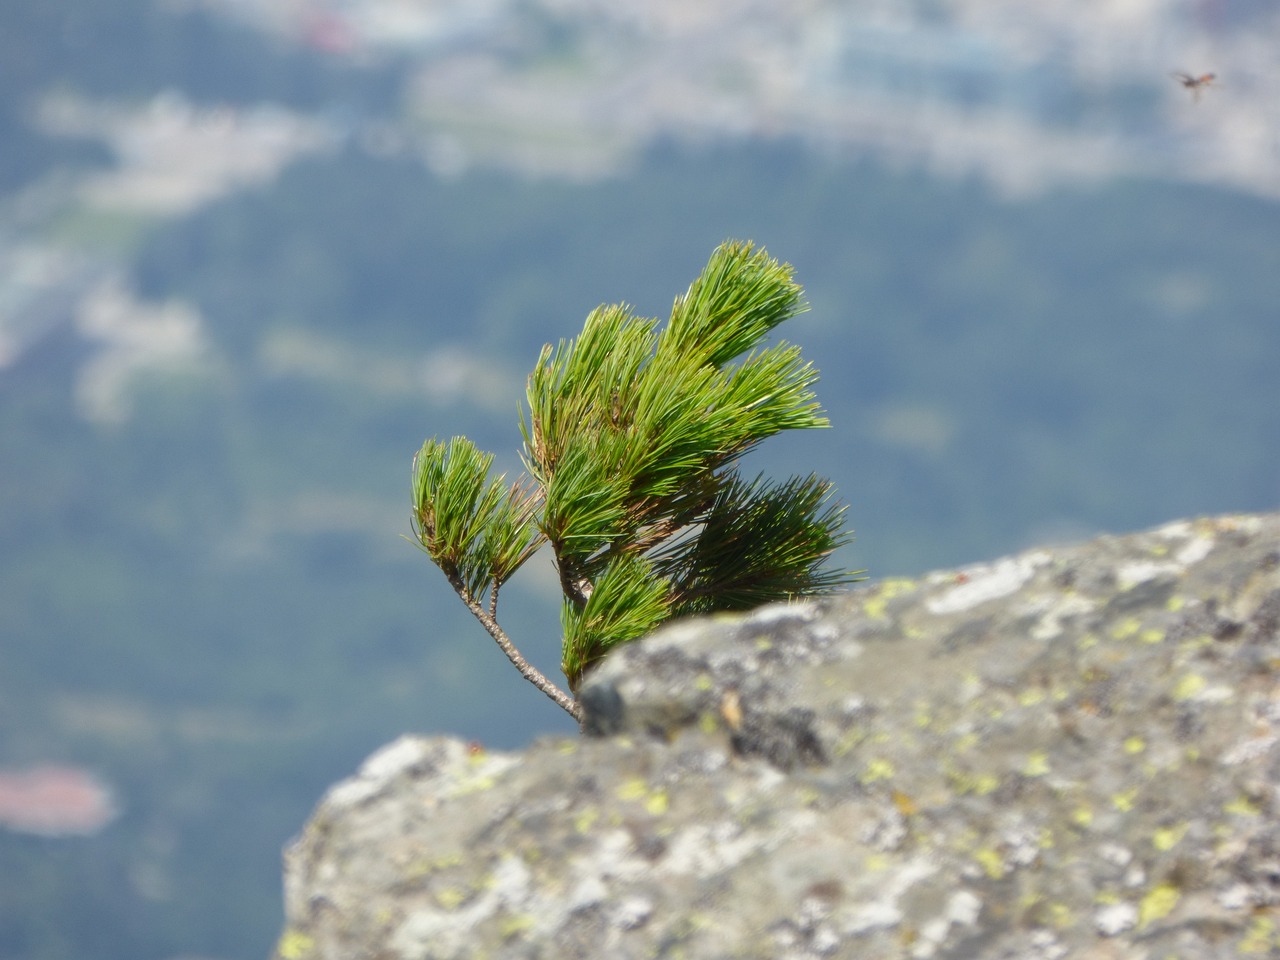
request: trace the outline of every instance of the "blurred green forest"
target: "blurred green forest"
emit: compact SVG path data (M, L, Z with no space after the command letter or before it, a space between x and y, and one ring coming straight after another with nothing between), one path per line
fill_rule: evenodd
M467 433L514 468L516 396L540 344L575 332L592 305L621 299L661 316L722 238L751 237L794 264L814 306L789 331L824 373L818 391L834 423L829 435L781 440L754 455L761 469L781 474L801 464L833 477L859 534L847 561L885 576L992 557L1034 542L1041 531L1126 530L1194 513L1274 508L1280 475L1274 358L1280 356L1278 208L1242 197L1169 185L1125 183L1010 205L976 187L814 159L795 147L746 145L702 153L660 150L628 177L592 185L528 183L484 172L439 182L413 163L370 159L354 151L295 167L270 189L240 196L151 234L135 257L133 276L146 298L184 297L200 306L220 364L205 376L144 380L132 421L108 430L80 422L69 399L85 346L56 337L0 381L3 553L0 558L0 622L8 642L0 675L8 756L89 756L119 784L128 804L122 823L49 859L50 842L4 837L5 860L28 866L7 876L0 940L9 956L73 957L83 944L49 903L75 903L123 945L119 956L197 949L212 956L261 956L278 924L278 849L328 783L352 770L363 755L403 730L444 731L507 747L565 726L468 621L434 569L405 542L409 459L425 435ZM489 359L511 384L496 404L436 399L271 367L265 345L288 332L347 346L354 367L459 344ZM504 621L549 670L557 663L555 590L534 580L507 592ZM106 889L107 865L163 875L157 900ZM18 878L57 870L42 887Z
M96 349L64 323L0 375L0 762L66 760L98 770L118 788L123 816L97 837L61 840L0 833L0 958L265 957L280 925L280 850L327 786L401 731L444 732L510 748L572 724L513 672L427 560L408 545L409 460L427 435L466 434L517 470L517 404L540 345L575 333L597 303L621 301L663 317L721 240L748 237L794 265L813 307L784 331L823 372L817 389L834 425L828 433L779 438L752 455L759 469L779 475L812 469L834 479L858 536L845 562L884 577L990 558L1058 536L1133 529L1192 514L1276 508L1280 497L1280 415L1275 372L1280 352L1280 205L1230 192L1158 182L1114 182L1008 202L979 185L816 155L801 144L746 142L696 149L665 143L617 178L579 185L476 170L440 180L411 158L369 157L356 143L291 167L271 186L238 194L186 218L139 228L124 267L141 297L197 304L211 348L199 368L147 375L133 383L134 416L119 424L90 424L76 410L75 386ZM361 116L396 110L396 65L358 72L282 48L202 14L159 17L145 0L59 1L0 6L1 191L13 191L53 165L109 162L96 150L37 137L23 121L30 97L56 83L127 97L175 86L197 101L276 102ZM526 654L553 673L558 660L557 590L545 570L531 569L504 591L502 618Z
M795 264L814 308L791 331L825 374L819 393L834 421L835 440L795 439L844 490L863 540L858 559L890 573L958 563L1027 545L1044 524L1062 521L1086 530L1125 529L1203 510L1264 508L1280 494L1274 437L1280 436L1273 370L1280 334L1271 319L1280 289L1277 205L1203 188L1134 181L1058 192L1025 203L1000 202L981 188L814 158L798 146L756 144L699 153L658 149L633 176L591 185L523 182L484 172L441 183L410 162L373 161L354 152L292 169L267 195L241 197L166 231L138 255L137 278L148 295L189 297L201 305L226 352L245 359L272 326L303 329L378 351L424 351L439 341L464 342L522 376L541 344L575 331L589 306L622 299L661 317L715 244L728 237L751 238ZM497 417L493 444L514 446Z

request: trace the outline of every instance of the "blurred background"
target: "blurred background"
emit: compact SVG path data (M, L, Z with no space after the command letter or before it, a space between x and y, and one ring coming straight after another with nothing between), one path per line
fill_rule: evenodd
M523 381L542 343L574 335L593 306L621 300L661 318L724 238L750 239L794 266L813 308L780 331L817 364L832 429L765 443L752 465L772 474L815 471L834 479L858 536L841 561L882 578L993 558L1013 550L1209 513L1276 509L1280 491L1280 12L1271 0L861 0L39 0L0 5L0 959L245 960L267 956L280 927L280 853L325 789L404 731L452 734L504 749L574 729L564 714L517 675L426 559L407 542L410 458L426 437L466 434L516 471ZM547 565L532 566L505 589L500 617L526 654L556 675L559 596Z

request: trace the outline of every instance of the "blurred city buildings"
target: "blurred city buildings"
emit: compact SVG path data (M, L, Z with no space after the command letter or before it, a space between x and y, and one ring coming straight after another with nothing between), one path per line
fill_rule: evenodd
M336 109L308 115L273 104L196 103L176 89L136 102L101 101L84 90L51 89L28 111L43 133L99 141L113 155L116 166L71 179L51 177L11 200L0 239L0 370L69 314L65 303L114 283L110 245L156 219L184 215L213 200L267 182L297 158L346 145L377 155L410 155L445 178L479 165L524 176L590 179L621 174L656 142L713 143L753 138L786 139L843 159L864 157L945 177L974 179L1011 198L1033 194L1056 184L1132 176L1214 184L1267 197L1280 196L1280 9L1265 0L1094 0L1033 4L979 0L805 0L781 5L753 0L643 0L166 0L164 16L200 9L352 65L398 63L406 78L399 99L377 117ZM107 239L92 249L61 242L53 220ZM1216 72L1214 86L1193 98L1173 74Z

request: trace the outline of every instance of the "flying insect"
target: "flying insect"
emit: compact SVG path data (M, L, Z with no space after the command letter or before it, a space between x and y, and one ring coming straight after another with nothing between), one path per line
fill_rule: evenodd
M1192 75L1180 72L1175 72L1170 75L1187 89L1192 92L1194 100L1198 101L1201 91L1213 84L1217 78L1215 73L1210 72L1198 75Z

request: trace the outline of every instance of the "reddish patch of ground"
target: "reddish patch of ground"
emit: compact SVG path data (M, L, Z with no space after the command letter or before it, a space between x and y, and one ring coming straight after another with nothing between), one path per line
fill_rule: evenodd
M50 836L92 835L105 827L118 813L110 788L92 773L79 767L49 764L20 769L0 769L0 826L19 832Z

